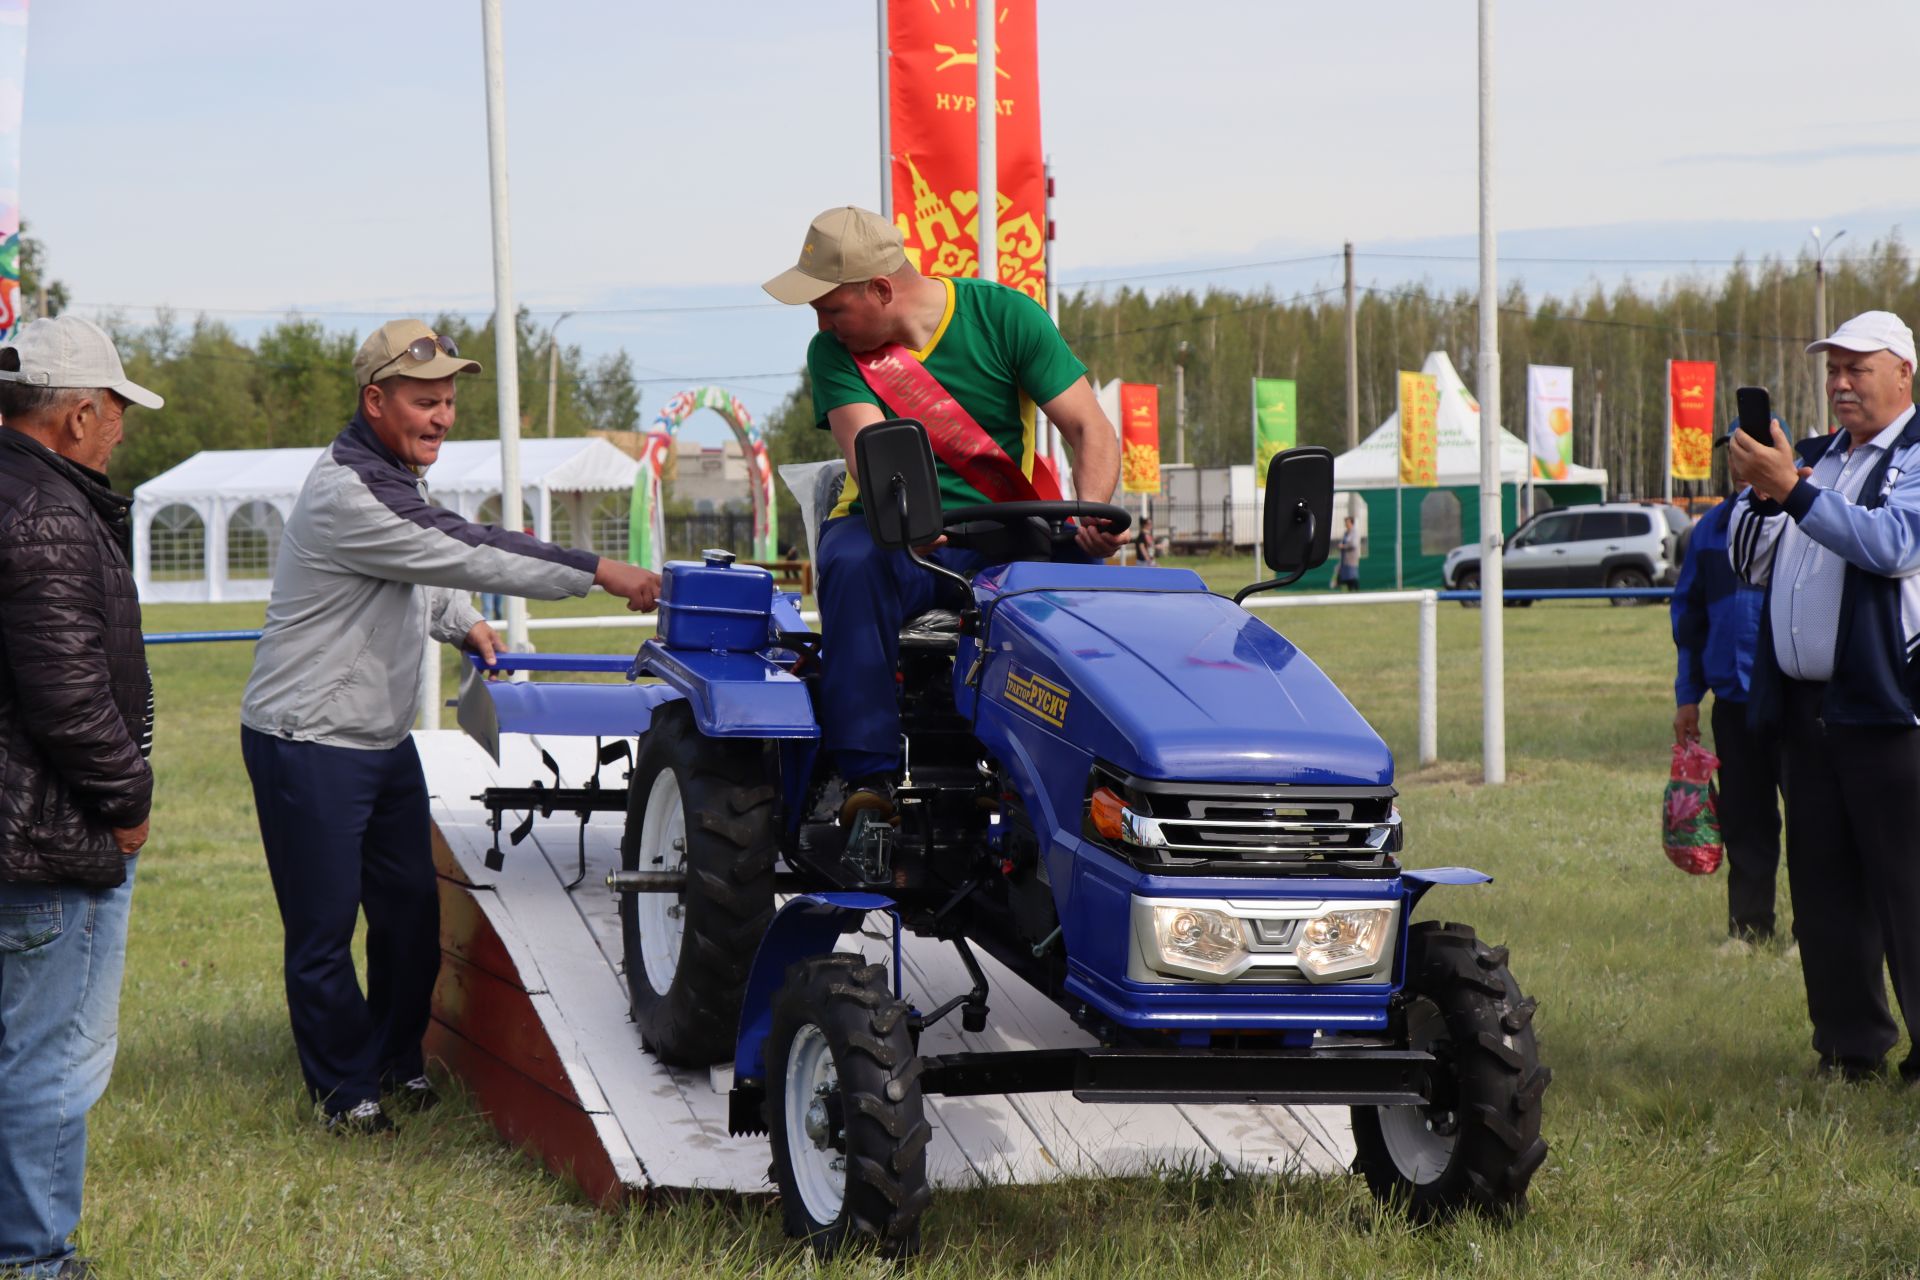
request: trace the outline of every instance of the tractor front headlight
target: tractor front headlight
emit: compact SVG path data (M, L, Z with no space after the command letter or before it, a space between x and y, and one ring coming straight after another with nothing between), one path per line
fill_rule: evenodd
M1378 965L1392 931L1394 912L1391 908L1331 910L1308 920L1301 929L1295 949L1296 962L1303 973L1316 980L1370 970Z
M1153 908L1153 936L1162 963L1169 970L1224 976L1241 964L1248 954L1244 924L1240 919L1216 910L1200 907L1158 904Z

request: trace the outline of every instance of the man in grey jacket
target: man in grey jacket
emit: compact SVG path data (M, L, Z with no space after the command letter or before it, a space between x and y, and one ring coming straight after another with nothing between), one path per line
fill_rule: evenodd
M381 1094L416 1110L433 1102L421 1048L439 962L437 883L430 853L428 795L412 738L427 634L492 660L501 640L470 603L468 592L492 591L543 599L581 596L597 584L641 611L655 608L660 580L652 572L497 527L475 524L430 503L422 473L434 462L455 418L455 376L481 369L419 321L398 319L373 332L354 358L360 409L311 472L284 531L264 630L242 702L242 745L285 932L285 979L294 1038L307 1087L335 1132L383 1132L393 1127ZM350 951L360 910L367 914L367 990L361 991Z

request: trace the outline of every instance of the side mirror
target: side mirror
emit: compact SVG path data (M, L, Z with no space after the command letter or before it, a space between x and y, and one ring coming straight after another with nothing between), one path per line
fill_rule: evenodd
M877 546L890 550L925 545L941 535L943 515L933 453L925 427L913 419L893 419L861 429L853 439L860 500L869 532Z
M1273 456L1267 475L1263 536L1265 563L1275 575L1300 575L1327 562L1333 521L1334 462L1331 450L1320 446L1299 446Z

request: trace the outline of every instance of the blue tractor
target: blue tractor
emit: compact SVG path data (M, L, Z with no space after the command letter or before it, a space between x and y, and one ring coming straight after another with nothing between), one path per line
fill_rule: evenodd
M810 677L830 651L763 571L718 554L666 567L658 635L641 646L631 670L661 681L627 687L531 685L545 731L643 732L626 793L593 794L580 808L627 807L618 890L633 1014L647 1048L670 1065L732 1063L731 1130L769 1134L786 1229L824 1255L849 1246L912 1253L928 1201L924 1096L1066 1090L1087 1101L1348 1104L1360 1172L1374 1195L1423 1221L1472 1209L1501 1218L1524 1211L1529 1181L1545 1157L1540 1105L1549 1076L1504 947L1484 945L1466 925L1409 919L1429 888L1487 881L1467 868L1404 868L1391 752L1330 680L1300 650L1240 606L1247 593L1290 582L1327 559L1333 463L1328 450L1302 447L1275 457L1269 476L1264 554L1276 577L1226 600L1190 571L1054 562L1076 516L1128 521L1117 506L1054 501L941 511L925 429L896 420L856 436L859 482L874 539L949 577L958 610L914 620L902 634L899 677L906 765L892 823L863 809L848 828L838 822L843 786L821 754ZM991 996L977 950L1053 999L1098 1041L1097 1047L921 1055L921 1030L952 1015L973 1031L988 1024ZM898 930L952 944L973 985L934 1009L915 1008L899 994ZM890 915L896 939L893 969L834 949L877 911ZM999 562L968 580L913 552L942 534Z

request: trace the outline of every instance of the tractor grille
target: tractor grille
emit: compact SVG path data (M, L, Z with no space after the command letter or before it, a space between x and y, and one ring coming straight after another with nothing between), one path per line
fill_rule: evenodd
M1389 874L1397 868L1392 856L1400 847L1400 824L1392 787L1306 787L1227 784L1184 784L1145 780L1097 769L1093 787L1106 786L1119 795L1127 808L1122 839L1102 838L1088 821L1086 832L1145 870L1194 874L1326 873L1337 867L1344 874Z

